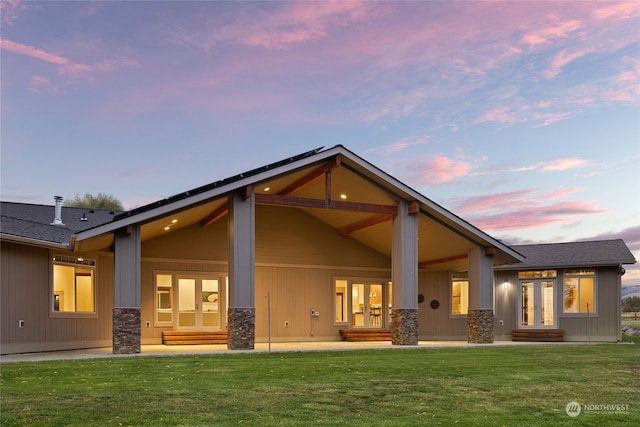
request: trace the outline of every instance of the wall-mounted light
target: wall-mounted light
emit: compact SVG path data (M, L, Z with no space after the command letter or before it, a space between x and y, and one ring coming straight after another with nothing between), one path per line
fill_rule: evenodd
M509 283L506 279L503 285L504 289L508 289L509 287Z

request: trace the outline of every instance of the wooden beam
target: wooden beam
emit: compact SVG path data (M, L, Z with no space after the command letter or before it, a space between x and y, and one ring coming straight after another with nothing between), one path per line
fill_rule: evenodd
M382 205L362 203L338 201L333 201L329 202L324 200L296 197L277 195L272 195L257 193L255 196L255 204L288 207L309 208L322 209L331 209L345 211L385 214L394 216L397 215L397 207L394 205Z
M468 258L468 254L462 254L464 255L459 255L448 257L421 262L417 265L420 267L426 267L439 264L455 261L462 260Z
M331 171L327 170L325 174L325 198L329 204L330 202L331 204Z
M381 214L374 216L370 217L363 220L346 226L339 229L339 235L342 237L353 233L360 230L371 227L378 224L392 220L394 216L387 214Z
M201 227L205 227L211 224L221 218L228 213L228 203L224 203L224 204L215 210L209 215L204 219L201 222Z
M420 212L420 205L418 201L413 201L408 204L408 214L411 215L416 214Z
M497 248L492 246L493 247L489 247L485 248L485 255L489 256L492 255L496 255L498 251L497 252Z
M246 185L243 189L243 194L242 198L246 201L247 200L251 197L252 187L251 185Z
M336 156L330 162L319 167L313 170L303 177L291 184L277 194L281 195L289 195L305 186L315 180L319 178L327 172L332 170L340 166L340 158Z

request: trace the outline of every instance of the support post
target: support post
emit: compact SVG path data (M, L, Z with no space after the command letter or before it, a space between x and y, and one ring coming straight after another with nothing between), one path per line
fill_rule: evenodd
M124 354L141 353L140 294L141 248L140 227L136 225L115 231L114 255L115 263L115 278L113 316L113 334L112 341L114 354Z
M467 338L469 343L492 343L494 338L493 277L493 251L488 251L481 247L475 247L469 251L469 303L467 319Z
M229 237L229 297L228 320L228 348L232 350L239 350L254 349L255 343L255 190L251 187L248 191L234 193L229 199L228 229Z
M392 240L392 282L393 290L392 325L392 345L417 345L418 341L418 214L409 210L409 204L402 200L398 204L398 213L393 220L392 227L393 233Z

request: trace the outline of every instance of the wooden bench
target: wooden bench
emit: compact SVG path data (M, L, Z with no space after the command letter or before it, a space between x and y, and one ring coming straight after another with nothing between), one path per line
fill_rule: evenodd
M227 331L162 331L162 341L164 345L202 345L227 344Z
M344 341L356 342L363 341L391 341L392 337L391 330L387 329L350 329L346 330L342 329L340 333Z
M512 331L512 341L527 342L560 342L564 341L564 332L560 329L516 329Z

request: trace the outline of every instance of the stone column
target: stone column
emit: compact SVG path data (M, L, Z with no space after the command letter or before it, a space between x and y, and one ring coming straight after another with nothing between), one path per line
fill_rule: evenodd
M228 348L233 350L254 349L255 339L255 205L254 189L247 187L241 192L237 192L229 198L228 230L229 236L229 302L227 327L228 331Z
M398 204L398 215L393 219L392 264L393 301L392 316L392 345L416 345L418 340L418 212L415 205L411 205L414 209L410 210L410 204L401 200Z
M113 322L113 354L121 354L140 353L141 349L140 281L141 259L140 229L138 225L115 231L114 257L115 261L114 305L112 314Z
M475 247L469 251L469 306L467 318L467 338L469 343L492 343L494 338L494 323L493 294L494 290L493 279L493 255L494 248L489 248Z

